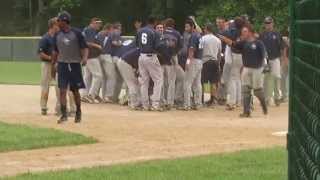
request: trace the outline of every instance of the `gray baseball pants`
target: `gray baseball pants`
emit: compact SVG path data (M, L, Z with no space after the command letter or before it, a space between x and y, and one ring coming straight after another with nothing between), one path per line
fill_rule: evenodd
M163 82L163 74L161 66L156 54L141 54L139 58L139 70L141 78L140 77L141 82L141 86L142 104L145 109L148 109L150 106L149 97L149 93L148 88L149 90L150 79L152 79L154 83L153 91L153 95L151 97L151 104L153 108L159 108L160 106L160 101L161 93Z
M203 63L202 62L200 59L194 59L186 69L185 73L184 90L184 99L185 107L191 107L191 103L192 91L194 94L194 104L197 106L201 106L202 104L202 92L201 75Z
M181 66L180 65L176 65L175 67L176 73L176 82L175 95L175 99L178 104L183 105L184 101L184 86L185 72Z
M176 75L176 69L175 65L163 65L162 68L164 76L163 92L163 96L165 104L166 105L173 106L174 104L175 97Z
M122 79L119 72L117 68L117 64L118 58L116 57L112 57L111 55L105 54L107 55L101 55L102 61L102 67L105 74L103 82L104 81L102 89L103 98L108 98L116 102L117 101L121 90L122 84ZM119 81L120 79L120 83Z
M91 75L92 79L91 86L89 89L89 95L93 97L95 97L99 95L99 90L101 86L103 75L101 66L99 58L92 58L94 59L89 59L86 66L88 73Z
M120 59L117 63L117 66L122 77L129 90L129 106L132 108L138 107L141 103L141 100L140 87L138 79L135 74L135 70L127 63Z

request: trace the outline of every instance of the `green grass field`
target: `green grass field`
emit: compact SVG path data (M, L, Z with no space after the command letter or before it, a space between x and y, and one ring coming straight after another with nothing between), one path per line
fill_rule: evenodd
M31 62L20 62L0 61L0 84L19 84L36 85L40 83L41 71L41 65L39 61Z
M51 147L62 146L74 145L85 144L91 144L96 142L96 140L92 138L83 136L83 135L65 132L58 130L43 128L38 128L25 125L16 125L8 124L0 122L0 152L5 152L19 150L25 150L45 148Z
M25 174L17 177L3 178L7 180L63 180L82 180L96 180L100 179L115 180L285 180L287 171L286 166L286 152L284 148L273 148L275 149L248 151L241 151L236 153L219 155L213 155L189 158L185 159L154 161L123 165L119 165L108 167L84 168L85 169L63 171L34 174Z

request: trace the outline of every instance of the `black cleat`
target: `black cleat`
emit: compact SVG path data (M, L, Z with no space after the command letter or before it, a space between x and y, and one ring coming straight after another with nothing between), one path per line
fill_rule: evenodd
M47 114L47 109L42 109L41 111L41 115L46 116Z
M276 106L279 107L281 104L281 100L274 100Z
M58 121L57 123L60 124L64 124L62 123L67 122L68 118L67 115L62 115Z
M242 113L241 115L240 113L240 118L251 118L251 114L249 113Z
M75 119L75 123L80 123L82 119L82 117L81 112L76 112Z

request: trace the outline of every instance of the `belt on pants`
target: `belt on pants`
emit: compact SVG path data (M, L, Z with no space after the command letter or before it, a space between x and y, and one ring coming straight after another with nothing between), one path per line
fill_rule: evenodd
M156 54L154 53L141 53L141 55L149 57L156 56Z

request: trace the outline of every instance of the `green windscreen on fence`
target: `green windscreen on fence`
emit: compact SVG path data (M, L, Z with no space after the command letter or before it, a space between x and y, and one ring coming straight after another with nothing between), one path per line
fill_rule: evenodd
M291 24L291 42L290 75L291 81L290 108L290 118L288 139L289 161L289 180L320 180L320 0L291 0L291 15L292 19Z

